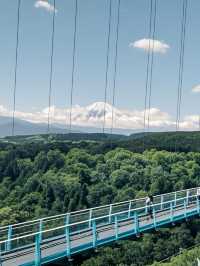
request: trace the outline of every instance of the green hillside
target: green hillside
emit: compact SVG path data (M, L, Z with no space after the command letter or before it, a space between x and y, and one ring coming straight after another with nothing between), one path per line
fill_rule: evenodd
M142 135L126 137L118 136L116 142L109 140L73 140L63 139L59 136L40 136L8 138L1 141L0 146L0 225L14 223L39 217L61 213L135 198L150 193L154 195L197 186L200 184L200 152L175 152L147 150L143 153L133 152L136 141L143 142ZM114 265L126 266L147 265L155 261L159 261L178 252L180 247L185 249L200 240L199 234L200 230L199 220L195 220L174 228L165 229L145 235L139 239L122 241L111 246L103 248L96 254L87 254L80 258L75 258L78 264L97 266ZM162 133L148 135L150 143L157 138L167 139L169 135ZM182 143L194 135L198 142L199 134L195 133L189 135L185 133L180 133Z
M186 250L182 251L182 254L175 257L173 257L167 262L155 263L151 266L197 266L198 264L197 259L200 259L200 247L197 247L190 250Z
M142 152L147 149L154 149L172 151L177 151L186 152L195 151L200 152L200 132L197 131L193 132L161 132L141 133L133 134L129 136L124 135L91 133L92 134L81 133L61 134L41 135L23 136L7 137L0 140L0 143L10 142L15 144L34 143L56 143L60 142L69 144L73 143L74 146L77 141L79 146L81 143L90 150L94 150L94 152L104 152L109 150L113 148L119 147L127 149L136 152Z

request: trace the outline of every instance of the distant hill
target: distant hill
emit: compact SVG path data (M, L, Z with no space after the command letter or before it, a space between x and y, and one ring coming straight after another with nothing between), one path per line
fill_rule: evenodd
M176 151L185 152L196 151L200 152L200 132L152 132L148 133L139 133L133 134L129 136L124 135L116 134L88 133L70 133L65 134L61 133L57 134L58 133L47 135L49 134L40 134L24 136L23 135L19 136L9 137L3 138L1 142L9 142L22 143L24 142L28 143L39 142L48 144L53 143L61 143L58 145L71 145L74 147L82 147L94 150L95 151L106 152L111 149L119 147L127 149L136 152L142 152L145 150L149 149L166 150L171 152Z
M15 135L27 135L38 134L42 134L46 133L47 129L47 126L44 124L37 124L28 122L24 120L18 119L16 119L15 122ZM8 136L11 134L12 124L12 118L8 117L0 117L0 137L3 137ZM51 129L52 133L66 133L66 130L53 126Z
M47 132L47 124L43 123L33 123L20 119L15 119L15 135L29 135L46 134ZM12 118L10 117L4 117L0 116L0 137L10 136L11 135L12 123ZM89 127L73 126L72 128L72 132L75 133L102 133L102 128ZM68 130L66 125L56 124L52 124L51 127L51 133L54 134L64 134L68 133ZM115 133L118 134L122 134L127 135L134 132L134 131L122 129L115 129ZM110 133L110 129L107 130L107 132Z
M143 133L133 134L128 137L128 139L124 140L119 140L118 145L124 148L131 149L129 150L140 152L146 149L153 149L173 151L181 151L183 152L196 151L200 152L200 133L199 131L187 132L182 131L180 132L155 132Z

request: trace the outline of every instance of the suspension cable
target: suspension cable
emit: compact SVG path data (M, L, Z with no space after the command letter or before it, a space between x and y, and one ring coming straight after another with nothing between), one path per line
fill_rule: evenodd
M50 131L50 117L51 109L52 93L52 87L53 71L54 55L54 50L55 34L55 22L56 6L56 0L54 0L54 9L52 23L52 31L51 42L51 46L50 63L50 67L49 84L49 94L48 105L48 120L47 133L51 132Z
M111 29L112 13L112 0L109 0L109 10L108 27L107 43L106 58L106 64L105 79L105 83L104 98L104 102L103 125L103 133L105 133L106 116L106 111L107 97L108 81L109 62L110 49L110 45Z
M78 0L76 0L75 3L75 7L74 24L74 28L73 41L72 64L71 82L70 99L70 106L69 123L69 131L71 134L72 126L72 116L73 98L74 88L75 70L75 66L76 52L77 34L77 29L78 11Z
M182 75L181 81L181 85L180 89L181 87L180 94L180 101L179 116L179 122L180 124L181 114L181 108L182 98L182 94L183 78L184 67L185 51L185 44L186 34L187 18L187 10L188 0L186 0L185 7L185 17L184 24L183 39L183 52L182 67L182 72L181 77Z
M179 94L180 100L179 115L179 122L180 124L181 114L181 109L182 97L182 93L183 77L184 66L185 50L185 44L186 34L187 18L187 10L188 0L184 1L186 2L185 5L185 18L184 23L183 38L183 46L182 50L183 48L182 63L181 77L180 92L180 96Z
M19 33L20 29L21 13L21 0L18 0L17 17L17 28L16 41L15 58L14 76L13 96L13 107L12 124L12 136L14 136L15 132L15 121L16 103L16 98L17 82L18 70L18 66L19 48Z
M179 112L180 100L180 86L181 74L182 58L182 53L183 49L182 51L183 45L183 29L184 31L183 27L184 23L185 7L185 1L183 0L182 15L181 24L181 28L180 43L180 47L179 64L179 68L178 79L177 96L177 102L176 119L176 131L178 131Z
M114 120L115 119L114 114L114 110L116 98L116 81L117 77L118 63L118 55L119 37L120 19L120 14L121 0L118 0L117 17L116 37L115 48L114 68L113 84L113 88L112 109L111 126L111 134L113 134Z
M146 73L145 90L145 94L144 111L143 126L144 134L146 130L146 120L147 106L148 90L149 80L150 62L150 58L151 52L150 54L151 44L152 26L153 8L153 0L151 0L150 5L149 23L149 27L148 40L149 40L148 45L147 64ZM143 138L143 149L145 149L145 135Z
M154 5L154 9L153 26L152 41L151 54L151 58L150 71L149 88L149 92L148 109L148 118L147 127L149 131L150 123L150 114L151 104L152 88L153 71L154 63L154 48L155 44L154 42L155 38L156 26L157 10L157 0L155 0Z
M187 19L187 14L188 2L187 0L183 0L183 9L182 13L181 30L181 36L180 49L179 68L179 72L178 87L177 94L178 92L177 99L177 106L176 125L176 131L178 131L180 127L181 108L182 100L182 92L183 78L184 64L185 46L186 33Z

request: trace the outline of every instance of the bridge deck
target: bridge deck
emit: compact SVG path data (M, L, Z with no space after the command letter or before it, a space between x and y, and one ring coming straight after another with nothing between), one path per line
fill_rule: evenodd
M88 249L94 248L101 245L142 232L189 217L199 214L199 202L195 194L191 196L188 193L187 197L165 202L158 203L153 205L153 217L151 218L147 213L146 206L117 213L111 216L104 216L85 221L59 227L17 238L13 238L9 240L0 242L2 251L1 256L1 266L24 265L39 265L73 255ZM32 239L28 242L26 242L27 238ZM3 245L7 248L3 249ZM14 244L15 241L18 245ZM53 232L54 234L48 234ZM8 251L8 245L10 247Z

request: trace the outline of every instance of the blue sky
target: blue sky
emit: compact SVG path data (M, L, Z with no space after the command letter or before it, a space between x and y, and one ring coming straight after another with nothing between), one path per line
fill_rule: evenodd
M48 104L48 94L50 59L50 43L52 19L53 13L43 8L35 8L36 0L22 0L20 35L19 66L17 87L16 108L22 112L33 112L43 110ZM96 102L103 101L104 91L106 53L106 40L109 0L79 0L78 30L74 97L73 102L82 106L86 106ZM142 49L131 47L129 44L148 37L149 6L150 0L122 0L121 9L121 19L119 43L119 63L117 81L117 108L124 109L142 111L144 107L144 97L147 53ZM153 81L152 106L174 117L176 113L176 101L178 77L178 63L179 55L182 0L158 0L158 13L156 31L156 39L170 45L166 53L155 53L155 65L153 75ZM52 103L59 108L69 107L69 98L71 74L73 30L74 24L74 0L57 0L54 71L53 76L53 88ZM188 21L186 42L183 93L182 117L199 114L200 93L192 94L192 88L200 83L199 71L200 67L200 36L199 32L200 24L199 14L200 10L200 1L190 0L188 10ZM0 104L7 109L12 110L12 91L16 35L17 7L17 0L12 1L2 0L0 11L0 30L1 34L0 49L0 87ZM113 0L113 12L109 77L108 102L111 103L114 63L114 45L117 11L117 1ZM49 0L49 5L54 2Z

